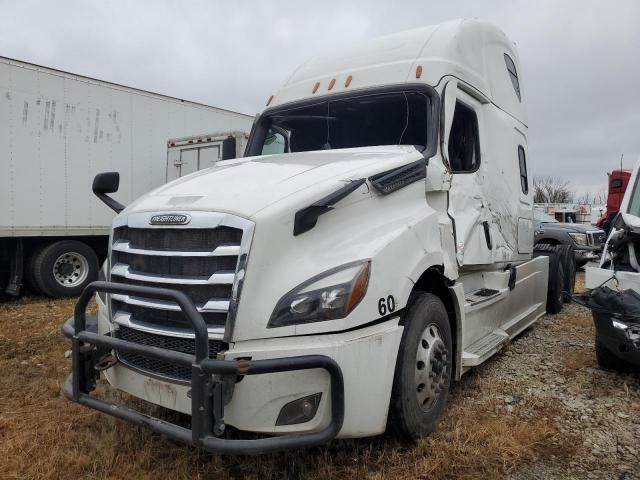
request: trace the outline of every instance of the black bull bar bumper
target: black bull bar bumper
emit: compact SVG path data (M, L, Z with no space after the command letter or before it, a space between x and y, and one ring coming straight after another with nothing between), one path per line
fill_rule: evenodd
M82 293L75 307L72 328L69 324L62 331L72 340L72 370L63 387L63 394L71 400L97 410L142 426L175 440L200 447L210 452L222 454L256 454L292 448L310 447L324 444L335 438L342 426L344 417L344 383L341 369L333 359L323 355L311 355L259 360L219 360L209 358L209 344L206 324L200 313L185 294L174 290L97 281L88 285ZM223 378L300 370L325 369L330 375L331 418L328 425L319 431L245 440L228 439L219 437L224 430ZM123 406L119 406L91 396L97 373L94 367L97 361L93 346L106 350L125 351L191 368L191 429L186 428ZM176 303L191 324L195 333L195 355L130 342L87 330L86 307L97 291L109 293L123 294L169 301Z

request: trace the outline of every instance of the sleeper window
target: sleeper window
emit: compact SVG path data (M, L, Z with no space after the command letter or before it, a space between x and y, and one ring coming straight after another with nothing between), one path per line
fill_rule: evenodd
M524 149L522 146L518 146L518 152L520 175L521 189L524 194L528 194L529 189L528 184L528 178L526 162L526 158Z
M474 111L460 102L456 102L454 116L449 136L448 153L450 165L453 173L466 173L476 171L479 165L480 159L480 152L478 138L478 124L476 115Z
M521 101L521 95L520 91L519 80L515 64L511 57L505 53L504 56L505 61L508 73L517 96L519 101Z

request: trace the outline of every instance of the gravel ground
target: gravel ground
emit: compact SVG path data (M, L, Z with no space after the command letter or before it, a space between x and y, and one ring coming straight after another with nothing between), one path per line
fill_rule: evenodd
M453 383L448 406L436 433L414 446L400 445L390 437L333 442L328 446L257 457L249 461L244 457L219 457L154 436L150 432L68 402L60 396L60 387L71 365L64 353L69 343L60 336L60 326L72 310L74 301L25 298L0 305L0 398L0 478L183 478L252 479L259 480L343 478L381 480L509 478L515 480L558 479L640 479L640 373L621 373L599 369L593 347L594 327L588 310L571 303L558 316L546 315L487 363L466 373L461 382ZM579 273L577 288L582 286L583 272Z
M552 478L575 479L640 479L640 375L636 373L621 373L602 370L597 365L593 344L594 332L589 311L575 304L566 306L560 315L543 317L536 325L515 341L480 373L480 377L501 379L501 392L512 391L510 395L498 394L496 410L509 414L527 415L527 409L518 409L518 404L531 397L558 405L559 409L553 420L559 439L576 442L576 449L571 458L557 458L552 454L536 460L523 468L517 468L510 477L516 479L543 479Z

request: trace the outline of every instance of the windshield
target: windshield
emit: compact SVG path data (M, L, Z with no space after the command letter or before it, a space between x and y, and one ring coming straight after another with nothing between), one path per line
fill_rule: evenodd
M638 185L638 180L636 180L629 200L629 205L627 213L635 216L640 217L640 189Z
M258 155L388 145L413 145L424 151L427 144L431 100L427 93L412 91L394 91L381 93L360 94L347 97L327 98L320 101L311 101L299 106L275 109L260 118L255 130L255 138L251 148L251 155Z
M556 219L546 213L536 210L534 210L534 219L539 222L544 223L558 223Z

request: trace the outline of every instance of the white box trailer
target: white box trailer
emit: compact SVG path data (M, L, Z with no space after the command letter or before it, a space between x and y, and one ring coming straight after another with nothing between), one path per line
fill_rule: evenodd
M251 116L10 59L0 57L0 285L11 294L19 294L23 274L35 289L52 296L78 293L98 273L98 261L106 255L109 233L113 215L91 192L91 179L100 171L120 171L123 177L117 199L126 203L175 177L177 172L168 169L171 139L203 132L237 132L190 138L201 143L219 144L219 158L223 158L223 144L225 140L227 158L234 158L242 153L231 144L246 137L253 120Z

